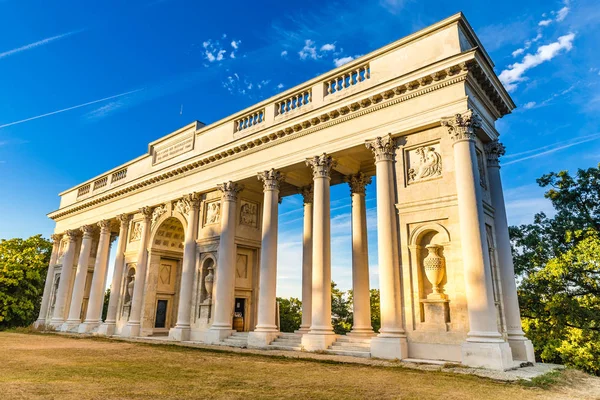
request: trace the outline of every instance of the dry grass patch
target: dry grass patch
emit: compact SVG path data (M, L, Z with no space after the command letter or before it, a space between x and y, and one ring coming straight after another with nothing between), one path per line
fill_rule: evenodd
M342 364L223 352L174 346L141 344L94 339L80 339L49 335L10 333L0 333L0 399L58 398L63 399L140 399L144 398L171 399L201 398L206 399L236 399L249 398L272 399L350 399L359 398L382 399L517 399L521 400L554 398L558 399L577 398L563 385L555 384L546 389L506 383L500 383L477 377L443 373L418 371L397 367L380 367Z

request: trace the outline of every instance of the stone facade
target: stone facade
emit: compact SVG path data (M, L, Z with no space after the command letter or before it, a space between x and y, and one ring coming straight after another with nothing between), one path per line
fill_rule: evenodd
M373 357L397 359L411 358L458 361L467 365L499 369L512 368L514 360L534 362L533 350L521 327L498 159L504 153L494 122L515 108L511 99L493 72L493 63L462 14L458 14L209 126L194 122L150 144L148 153L61 194L60 208L48 215L56 222L54 246L38 323L54 325L62 330L129 337L168 334L171 339L221 343L237 331L250 332L246 345L267 349L279 336L276 299L278 206L281 199L301 192L304 198L303 318L297 341L308 351L326 350L340 340L331 327L331 298L330 185L349 184L352 203L354 325L349 336ZM376 176L379 287L381 291L381 329L377 335L370 327L368 246L366 232L365 189ZM104 322L99 316L111 242L118 237L108 314Z

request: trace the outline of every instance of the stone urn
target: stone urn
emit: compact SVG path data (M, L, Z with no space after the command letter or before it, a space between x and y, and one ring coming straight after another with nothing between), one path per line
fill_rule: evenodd
M443 256L439 255L439 251L443 247L439 245L431 244L426 246L428 254L423 261L424 270L427 278L433 287L433 292L427 298L440 299L447 297L443 294L440 284L443 279L445 272L445 260Z
M204 284L206 291L207 296L205 300L205 303L210 303L212 297L212 293L214 280L213 268L209 268L206 276L204 282Z

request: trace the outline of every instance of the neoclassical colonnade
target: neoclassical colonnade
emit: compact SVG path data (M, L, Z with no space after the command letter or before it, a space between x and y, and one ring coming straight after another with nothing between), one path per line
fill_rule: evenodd
M504 367L511 365L513 355L526 360L533 360L531 344L524 336L521 325L498 161L505 148L496 140L484 144L494 217L498 260L500 265L503 307L508 328L506 337L499 331L486 232L476 144L480 119L469 110L441 120L453 142L455 177L469 329L466 341L462 347L464 363L481 366L483 358L492 358ZM54 245L38 323L45 323L48 314L56 264L61 240L66 241L62 262L62 268L50 323L62 330L114 335L125 262L125 253L131 214L122 214L115 217L119 224L118 242L107 317L101 322L102 305L111 241L111 220L102 220L97 224L100 229L87 312L82 322L80 315L94 229L93 225L83 225L80 230L68 230L62 235L53 235ZM337 160L327 153L305 160L312 173L312 184L298 189L303 196L304 218L302 271L303 317L300 332L304 349L311 351L327 349L336 339L331 322L331 264L330 195L331 173ZM395 209L398 193L394 166L398 146L392 135L367 140L366 147L373 155L377 183L377 224L381 327L378 335L371 340L371 357L406 359L408 350L403 312L398 217ZM276 311L278 205L284 174L275 168L257 174L263 186L263 200L257 321L247 343L252 347L265 347L279 335ZM244 185L230 181L217 186L221 193L220 235L213 292L214 310L210 327L203 336L205 343L218 343L232 334L232 314L234 306L236 241L236 203ZM354 302L354 322L351 335L374 336L371 324L369 298L369 275L365 197L365 187L372 179L361 171L344 178L350 187L352 210L352 263ZM183 197L188 222L185 232L177 321L169 336L175 340L189 340L192 320L193 287L201 194L192 193ZM148 263L148 255L153 206L139 209L143 217L131 307L127 323L119 334L125 337L139 337ZM78 259L71 294L68 299L71 267Z

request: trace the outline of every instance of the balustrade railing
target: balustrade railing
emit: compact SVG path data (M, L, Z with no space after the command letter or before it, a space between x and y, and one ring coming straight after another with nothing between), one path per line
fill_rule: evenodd
M238 132L255 126L265 122L265 109L262 109L251 113L235 121L235 131Z
M124 168L112 174L111 179L111 183L115 182L122 179L126 177L127 173L127 168Z
M276 102L275 107L275 115L283 115L300 108L308 104L312 101L312 91L313 90L309 89L298 93L291 96L286 99Z
M109 185L109 176L110 176L110 184L125 178L127 174L127 168L124 168L115 172L110 175L106 175L94 181L93 184L89 183L82 186L78 188L77 195L78 198L105 187Z
M346 71L343 73L329 80L324 83L325 89L325 96L340 92L351 87L359 84L369 79L370 79L370 69L369 64L365 64L354 69Z
M108 180L108 176L105 176L101 178L95 181L94 180L93 190L96 190L103 187L107 185Z
M90 184L85 184L87 185L82 186L78 189L78 193L77 196L79 197L84 195L90 192L91 186Z

